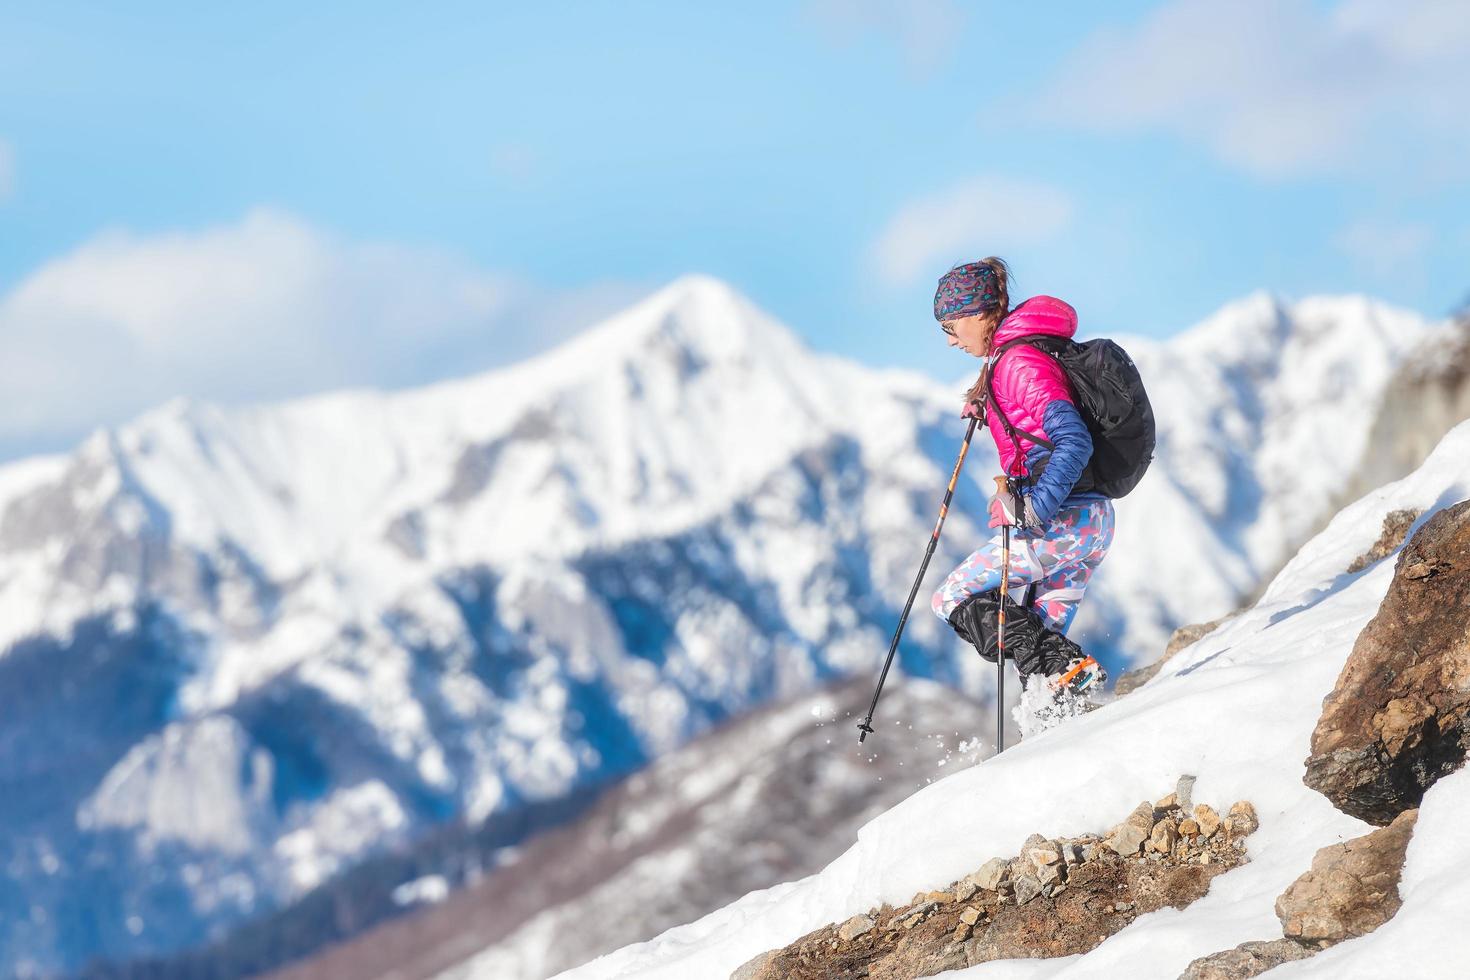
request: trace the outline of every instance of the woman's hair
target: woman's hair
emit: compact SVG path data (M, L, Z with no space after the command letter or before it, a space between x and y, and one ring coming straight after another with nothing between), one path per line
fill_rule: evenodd
M991 347L995 331L1010 311L1009 289L1010 281L1009 267L1003 259L991 255L972 264L988 266L994 273L995 287L998 294L996 307L987 314L987 330L985 346L987 350ZM967 394L967 400L986 406L992 362L987 361L979 377Z
M1010 272L1007 264L1002 258L991 256L980 260L975 264L987 266L993 270L998 298L994 319L996 325L1010 312L1009 291L1009 284Z

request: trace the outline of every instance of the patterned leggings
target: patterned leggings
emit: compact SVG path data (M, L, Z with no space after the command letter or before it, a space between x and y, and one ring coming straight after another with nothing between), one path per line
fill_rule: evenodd
M1108 552L1114 534L1114 508L1111 500L1091 500L1063 508L1043 531L1012 531L1010 581L1012 587L1037 583L1035 609L1049 628L1064 634L1075 614L1091 576ZM1002 543L999 528L994 537L954 569L930 601L934 613L947 622L952 610L969 595L999 589L1001 582Z

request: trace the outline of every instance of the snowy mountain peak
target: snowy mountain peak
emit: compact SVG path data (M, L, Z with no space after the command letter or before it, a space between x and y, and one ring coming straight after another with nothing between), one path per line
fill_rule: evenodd
M685 275L621 313L551 351L505 371L492 372L484 377L502 381L509 375L535 374L545 383L577 382L650 359L675 364L677 377L686 381L715 363L754 365L811 357L793 332L771 319L727 283L706 275Z

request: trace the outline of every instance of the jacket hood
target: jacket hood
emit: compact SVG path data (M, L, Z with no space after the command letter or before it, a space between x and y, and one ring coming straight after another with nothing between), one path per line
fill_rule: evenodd
M1040 295L1026 300L1014 309L997 328L993 342L996 347L1019 337L1037 334L1070 338L1075 334L1077 327L1077 315L1075 309L1064 301L1050 296Z

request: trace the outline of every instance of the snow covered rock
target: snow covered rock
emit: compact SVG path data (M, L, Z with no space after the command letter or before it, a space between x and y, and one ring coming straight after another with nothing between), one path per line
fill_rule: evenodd
M1232 949L1202 957L1192 962L1177 980L1242 980L1259 975L1283 963L1303 959L1311 955L1312 951L1291 940L1279 939L1268 941L1253 941L1242 944Z
M1139 917L1166 908L1183 908L1204 895L1212 879L1246 861L1237 843L1222 836L1212 841L1197 833L1181 838L1174 823L1178 806L1162 807L1154 827L1169 837L1169 847L1148 856L1121 856L1095 847L1101 838L1095 835L1054 841L1036 834L1028 838L1012 867L1019 871L1010 881L998 880L993 873L974 872L946 892L926 892L907 908L881 907L839 925L831 924L742 966L733 976L750 980L812 980L837 976L864 976L872 980L908 980L996 960L1069 957L1092 949ZM1062 857L1090 846L1093 857L1073 864ZM974 885L978 879L998 882L995 888L970 888L961 900L959 885ZM1153 804L1143 804L1128 820L1139 818L1146 806L1149 821L1153 822ZM884 923L880 928L850 928L855 921ZM994 872L998 858L984 866ZM1240 802L1233 810L1251 806Z
M1398 885L1406 851L1419 813L1415 809L1400 814L1390 825L1359 838L1318 850L1310 870L1295 881L1275 903L1287 939L1322 947L1371 932L1393 917L1401 906Z
M1348 565L1347 570L1350 574L1354 574L1389 556L1400 548L1421 514L1418 509L1408 508L1391 512L1385 518L1380 536L1370 549L1356 558Z
M1462 766L1470 739L1470 500L1437 512L1414 534L1397 561L1393 582L1375 617L1361 633L1314 730L1305 780L1343 811L1383 826L1405 810L1417 806L1429 785Z

